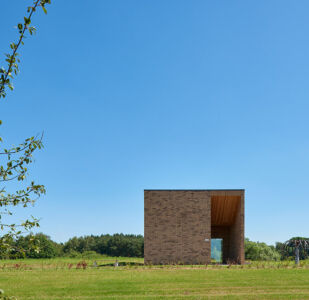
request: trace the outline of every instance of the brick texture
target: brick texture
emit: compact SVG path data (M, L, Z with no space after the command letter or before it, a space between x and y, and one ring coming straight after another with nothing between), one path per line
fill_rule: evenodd
M210 263L211 249L211 238L223 238L223 262L229 262L244 263L244 190L233 191L195 190L144 190L144 235L145 239L144 256L146 264L206 264ZM222 220L222 227L220 223L212 227L211 220L211 206L212 197L218 199L220 205L215 206L217 210L217 220ZM232 224L230 218L228 224L219 216L228 216L227 206L231 212L233 207L233 217ZM230 208L227 196L239 197L239 201L232 200L238 205ZM221 196L223 200L220 202Z

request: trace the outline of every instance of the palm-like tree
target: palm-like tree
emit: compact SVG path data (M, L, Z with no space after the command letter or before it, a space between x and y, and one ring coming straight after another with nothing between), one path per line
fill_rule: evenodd
M309 239L305 239L293 238L285 242L285 248L292 248L294 249L295 257L295 263L298 264L299 264L299 257L300 249L304 249L305 250L309 249Z

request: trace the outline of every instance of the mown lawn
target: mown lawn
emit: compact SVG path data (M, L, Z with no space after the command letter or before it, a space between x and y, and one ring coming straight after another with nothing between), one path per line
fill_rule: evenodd
M87 260L88 265L86 269L76 269L77 259L58 259L56 260L25 260L21 262L6 262L0 263L0 288L4 290L6 295L13 295L20 299L166 299L205 299L209 298L246 299L309 299L309 267L296 268L288 267L259 265L258 268L233 266L229 268L225 266L156 266L100 267L92 267L93 260ZM115 261L114 258L97 259L98 264ZM142 262L142 259L128 259L131 261ZM129 260L120 258L119 261Z

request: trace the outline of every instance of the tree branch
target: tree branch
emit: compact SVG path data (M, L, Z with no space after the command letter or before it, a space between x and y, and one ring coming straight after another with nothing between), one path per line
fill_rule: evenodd
M20 37L18 42L14 47L14 48L13 52L9 61L9 65L7 70L0 84L0 96L4 91L5 85L7 81L8 77L12 70L13 63L14 63L17 52L18 49L25 35L24 35L26 30L28 27L25 18L25 20L22 32L21 31ZM36 0L33 7L32 7L27 19L30 20L31 20L32 15L36 9L39 4L41 0Z

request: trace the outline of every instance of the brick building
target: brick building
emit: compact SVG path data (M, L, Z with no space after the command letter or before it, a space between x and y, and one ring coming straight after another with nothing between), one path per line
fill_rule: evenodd
M211 238L218 238L222 239L222 259L223 263L231 262L244 264L244 190L144 190L144 235L145 241L144 252L145 264L169 264L173 263L196 264L206 264L211 262Z

